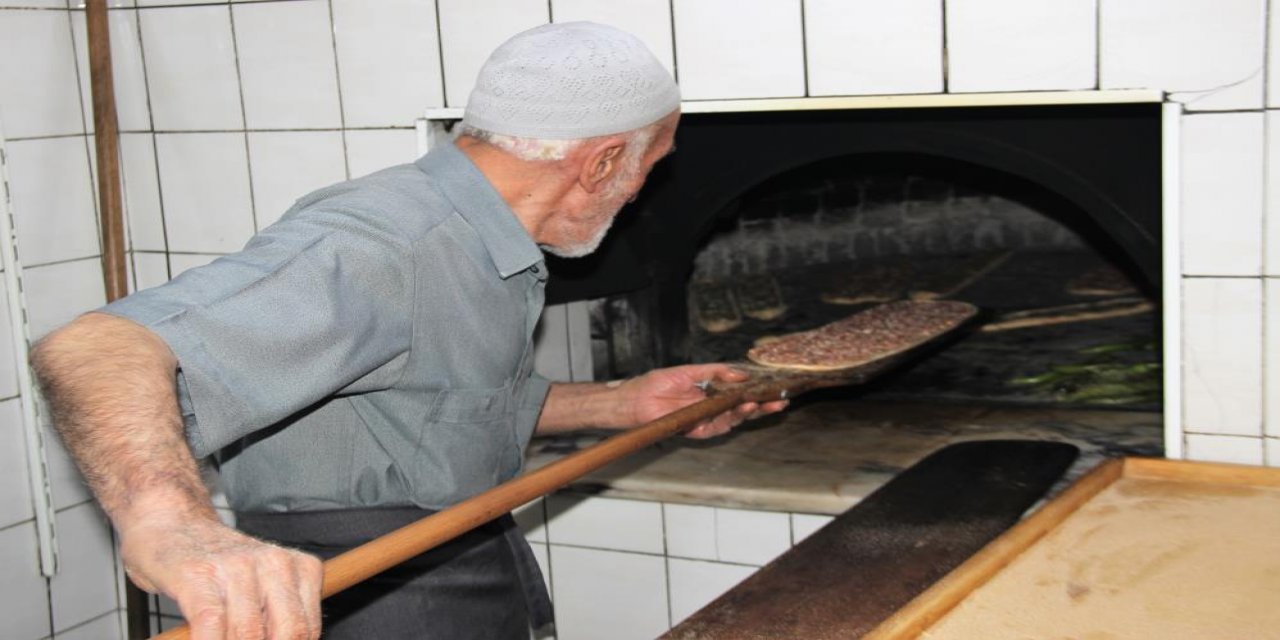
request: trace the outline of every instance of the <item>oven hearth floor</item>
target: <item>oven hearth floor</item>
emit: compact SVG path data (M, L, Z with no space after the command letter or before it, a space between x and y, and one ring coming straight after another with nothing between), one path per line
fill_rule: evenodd
M1053 492L1057 491L1106 458L1123 455L1158 456L1162 453L1162 421L1158 412L1090 410L938 403L906 403L805 396L797 399L788 411L751 423L722 438L706 441L671 438L597 471L568 486L568 491L613 497L702 505L835 515L844 511L897 473L937 449L955 442L984 439L1038 439L1073 443L1082 454ZM526 468L535 469L611 435L602 431L533 440Z
M866 399L972 402L1039 406L1043 405L1118 408L1155 412L1160 406L1160 381L1157 327L1159 315L1151 311L1135 315L989 333L971 331L953 342L948 348L899 371L893 372L857 391ZM979 306L983 321L997 320L1004 313L1098 302L1119 297L1142 300L1140 293L1120 296L1085 296L1069 293L1067 285L1073 278L1108 264L1091 252L1016 253L991 272L950 297ZM836 271L853 268L848 264L823 264L776 274L788 313L769 322L746 317L735 330L713 334L693 325L689 358L694 362L741 361L756 338L809 329L868 308L869 304L844 306L825 303L820 298Z

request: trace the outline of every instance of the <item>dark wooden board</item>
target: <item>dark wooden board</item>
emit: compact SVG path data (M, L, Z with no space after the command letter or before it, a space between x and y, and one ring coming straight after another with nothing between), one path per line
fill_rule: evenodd
M671 630L664 639L848 639L863 635L1016 522L1052 486L1077 456L1078 448L1062 443L1005 440L965 442L945 447L912 466L807 539Z

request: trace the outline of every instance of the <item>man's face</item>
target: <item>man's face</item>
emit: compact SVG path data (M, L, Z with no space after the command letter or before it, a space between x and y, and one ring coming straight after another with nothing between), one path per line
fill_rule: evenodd
M571 258L589 255L599 247L617 214L624 205L634 200L654 165L674 150L674 136L679 116L678 111L663 119L652 141L642 153L626 152L615 174L589 202L573 227L574 240L558 246L543 246L548 252L561 257Z

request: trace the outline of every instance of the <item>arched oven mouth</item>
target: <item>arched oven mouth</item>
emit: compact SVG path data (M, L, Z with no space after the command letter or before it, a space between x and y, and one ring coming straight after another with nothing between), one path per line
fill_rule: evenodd
M858 393L925 398L1158 409L1160 402L1160 341L1161 137L1159 104L1103 105L697 114L684 115L676 141L677 152L655 169L639 200L624 210L605 246L590 259L553 262L548 302L591 300L596 378L627 376L657 365L738 359L760 336L802 330L894 297L945 296L976 303L986 311L988 324L943 353Z

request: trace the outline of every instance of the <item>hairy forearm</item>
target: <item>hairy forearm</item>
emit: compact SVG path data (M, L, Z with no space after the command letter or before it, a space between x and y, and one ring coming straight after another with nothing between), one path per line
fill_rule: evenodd
M103 314L88 314L41 341L33 351L32 363L51 410L56 429L101 504L119 530L125 533L131 524L159 517L217 519L195 462L185 441L175 390L176 359L165 343L155 334L131 321Z
M629 411L622 380L606 383L552 383L535 431L539 436L585 428L625 428L634 426L634 420Z

